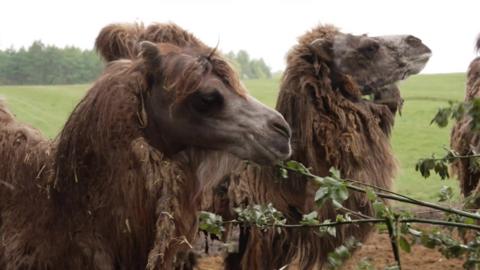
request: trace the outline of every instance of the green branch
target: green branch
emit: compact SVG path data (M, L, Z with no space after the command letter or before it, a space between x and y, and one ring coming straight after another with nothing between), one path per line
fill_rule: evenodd
M388 223L388 219L382 218L372 218L368 219L357 219L345 221L331 222L324 223L318 224L268 224L267 227L293 228L306 228L311 227L315 228L326 227L331 227L344 225L348 225L370 223ZM480 232L480 227L479 225L459 223L455 222L451 222L440 220L427 219L411 218L397 219L396 222L401 223L416 223L436 225L461 228L472 229ZM238 224L257 225L253 223L248 223L237 220L230 220L228 221L224 221L223 224Z
M382 192L375 191L376 195L381 198L388 199L405 203L422 206L434 209L453 214L456 214L460 216L467 217L477 220L480 220L480 215L460 210L455 208L442 206L432 203L415 199L405 195L398 195L393 192L383 189ZM317 176L313 174L308 171L302 171L293 169L283 165L278 165L282 168L294 172L299 173L305 176L309 177L321 185L322 183L321 181L322 177ZM351 190L363 193L366 193L366 189L353 185L346 180L340 179L335 179L346 183L346 187ZM381 188L371 185L369 186L375 189L381 189Z

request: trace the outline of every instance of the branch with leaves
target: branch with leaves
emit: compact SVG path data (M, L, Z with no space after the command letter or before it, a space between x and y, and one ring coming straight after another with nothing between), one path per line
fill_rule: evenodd
M471 132L480 132L480 98L477 98L470 101L460 102L449 101L449 106L439 109L437 113L432 120L430 124L435 124L440 127L443 128L448 126L450 120L458 121L467 117L470 119L469 123ZM420 159L417 163L415 169L420 172L422 176L426 178L430 177L433 171L435 174L439 175L442 180L450 177L448 171L448 165L459 159L468 159L472 168L477 168L480 172L480 154L475 153L468 155L461 155L450 149L445 149L446 153L441 157L437 157L433 155L429 158Z
M480 131L480 98L478 98L468 101L462 102L448 101L448 107L440 108L437 113L431 121L431 124L436 123L440 128L446 127L451 119L458 121L466 116L471 117L471 129L474 131Z
M288 178L288 173L297 173L307 177L319 185L314 199L316 204L319 208L329 202L340 212L345 213L337 215L336 220L320 220L316 211L306 214L298 224L289 224L282 213L275 209L272 204L262 205L251 205L243 209L239 208L235 209L237 216L236 220L223 221L222 218L211 213L203 212L200 216L201 229L213 234L220 235L223 231L223 225L230 224L255 227L264 230L275 229L281 234L281 229L316 228L320 238L325 235L336 236L336 227L345 225L372 224L385 224L389 234L396 263L391 269L401 269L400 249L410 253L412 244L420 243L425 246L438 248L445 255L458 257L463 256L468 256L466 265L471 265L478 256L474 255L480 252L480 245L475 242L468 244L461 243L452 236L440 233L436 230L430 232L412 228L413 224L426 224L451 228L461 232L469 229L480 233L480 226L476 224L480 219L480 215L474 212L458 209L416 199L368 184L352 180L341 179L334 170L327 178L314 175L303 164L293 161L289 161L278 165L281 177ZM431 208L445 213L446 220L432 219L424 219L416 217L407 211L396 211L385 203L383 199L387 199L409 204ZM371 217L343 207L343 202L348 199L350 191L364 193L373 206L375 215ZM328 262L332 268L338 267L346 257L348 249L358 245L352 243L345 243L329 255ZM440 191L440 200L447 200L452 197L452 189L445 188ZM415 240L408 241L409 236ZM452 250L461 250L456 253Z
M420 244L428 248L436 248L447 258L465 257L464 269L469 269L480 264L480 215L476 212L419 200L369 184L349 179L342 179L336 171L332 171L328 177L321 177L313 174L303 164L294 161L290 161L278 165L280 177L287 178L289 173L298 173L312 180L319 186L314 198L316 205L320 208L328 202L338 211L345 214L338 214L335 220L320 220L316 211L306 214L298 224L288 224L282 213L277 210L270 204L264 206L258 205L249 206L244 209L235 209L238 219L226 221L213 214L205 212L201 215L201 228L213 234L219 234L223 231L222 226L227 223L240 224L244 226L254 226L262 230L277 229L280 234L282 229L292 229L308 227L317 228L319 236L327 234L335 237L337 226L364 224L362 223L383 224L388 232L390 238L396 264L385 269L401 269L400 248L406 252L411 252L411 245ZM451 119L459 120L465 117L470 117L471 130L480 132L480 99L475 99L467 102L457 102L449 101L449 106L439 110L431 122L441 127L446 127ZM434 155L430 158L420 159L415 168L426 178L434 172L444 179L449 177L448 170L448 165L459 159L468 159L480 169L480 154L460 155L447 148L447 153L439 158ZM444 220L419 218L406 211L396 211L385 203L384 199L429 208L444 214ZM375 215L371 217L354 211L343 206L343 202L348 199L350 191L364 193L373 206ZM329 255L328 264L334 269L340 267L343 261L350 256L349 250L359 245L354 239L350 239ZM449 201L453 196L452 188L443 186L439 193L439 202ZM460 242L453 234L454 230L461 236L465 236L467 230L474 230L475 236L467 243ZM449 230L440 230L436 228L429 230L413 228L413 224L426 224L440 226ZM359 269L373 269L368 261L360 261ZM477 199L475 194L473 198L466 198L467 202Z

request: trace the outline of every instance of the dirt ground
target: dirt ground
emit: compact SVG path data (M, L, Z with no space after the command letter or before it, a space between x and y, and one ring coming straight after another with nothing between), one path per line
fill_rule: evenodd
M344 266L342 270L356 270L359 261L363 259L368 258L372 265L374 265L375 269L381 269L383 270L386 265L391 265L394 261L389 239L387 234L374 233ZM461 260L456 259L446 260L439 252L416 245L412 247L412 249L410 253L401 252L402 268L404 270L459 270L463 269ZM199 261L199 269L204 270L218 270L223 269L223 260L221 256L202 257ZM298 270L292 267L291 266L290 270Z
M410 253L401 252L402 270L458 270L463 269L463 260L453 259L448 260L441 255L438 251L426 248L422 246L414 245ZM390 241L387 234L377 234L372 235L354 255L352 259L347 262L342 269L347 270L356 270L359 261L365 258L370 259L371 264L375 266L375 269L384 269L385 266L390 265L394 263L393 253L391 251Z

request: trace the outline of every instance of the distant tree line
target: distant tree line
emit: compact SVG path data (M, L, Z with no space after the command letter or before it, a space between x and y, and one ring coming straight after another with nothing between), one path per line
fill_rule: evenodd
M90 82L96 79L103 68L103 65L96 53L92 50L84 50L70 46L63 48L49 45L47 46L40 41L34 41L31 46L27 48L0 50L0 84L42 84L46 85L51 84L74 84Z
M46 45L40 41L35 41L27 48L0 50L0 85L9 85L28 84L35 85L40 84L44 85L57 84L76 84L92 82L98 77L104 66L102 62L94 50L84 50L71 46L60 48L50 45ZM241 50L236 53L230 52L225 55L240 74L242 79L248 79L271 78L272 75L270 69L262 59L251 59L246 51Z
M254 79L271 78L272 76L271 69L266 64L262 58L258 59L251 59L248 53L243 50L241 50L236 53L232 52L227 53L226 56L230 61L239 73L240 73L241 79Z

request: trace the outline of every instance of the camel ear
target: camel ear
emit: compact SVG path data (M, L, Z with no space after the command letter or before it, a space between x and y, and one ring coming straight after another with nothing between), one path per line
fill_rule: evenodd
M309 46L313 53L322 60L329 61L332 59L332 46L331 42L326 40L327 39L319 38L310 43Z
M155 43L148 41L143 41L139 43L139 49L141 56L144 60L149 70L156 70L160 67L161 59L160 52L158 47Z

